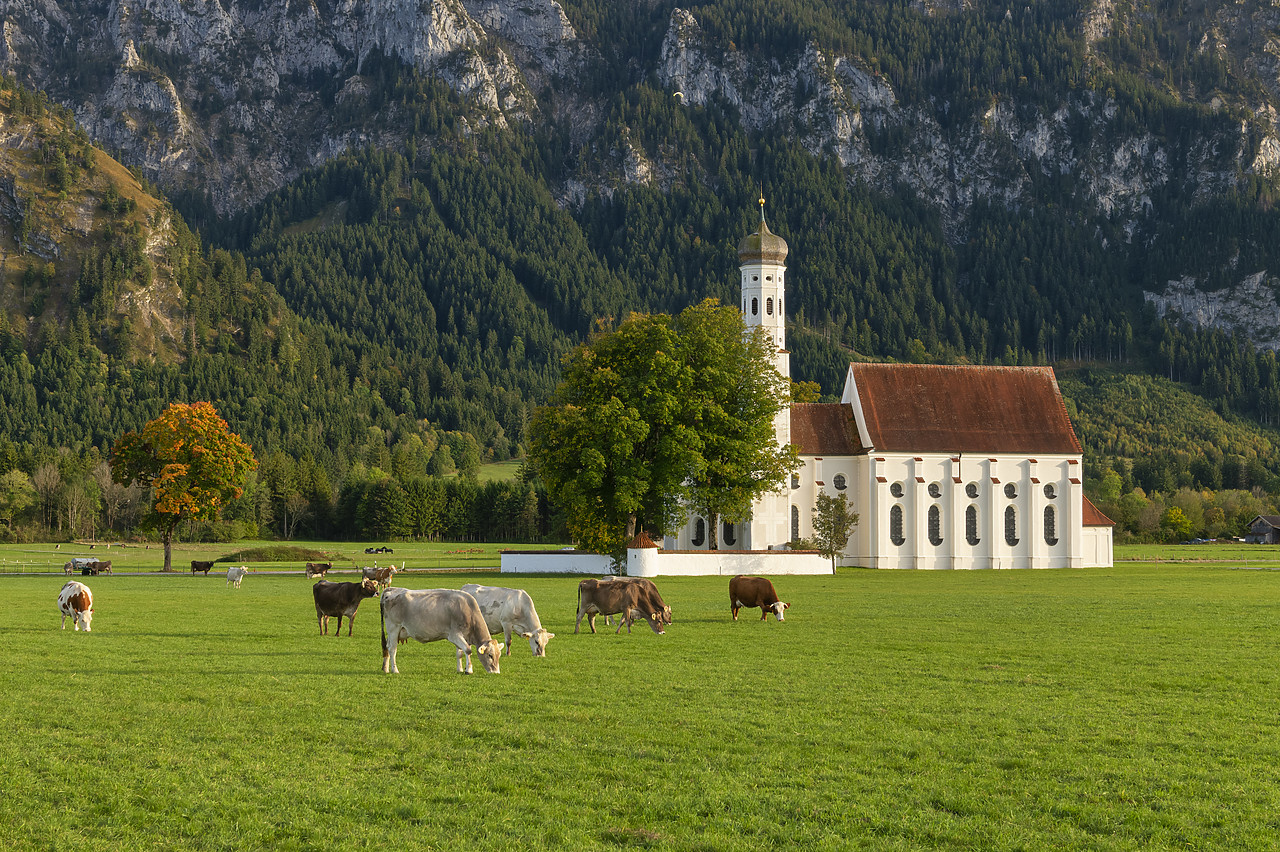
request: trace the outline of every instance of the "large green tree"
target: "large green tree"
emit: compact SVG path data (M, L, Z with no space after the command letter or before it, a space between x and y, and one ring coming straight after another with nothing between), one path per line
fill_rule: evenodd
M694 372L694 393L689 397L686 412L698 436L699 463L686 482L686 497L690 506L707 519L710 549L717 550L717 532L720 518L735 524L749 519L753 505L760 496L778 488L799 463L796 447L777 444L774 418L790 402L791 385L772 365L776 345L762 327L746 332L738 309L708 299L679 313L676 323L684 363Z
M224 505L242 495L245 477L258 466L251 448L231 430L210 402L198 402L193 404L174 403L138 432L126 432L114 445L111 462L113 480L123 485L133 482L152 488L154 520L162 532L164 548L164 571L171 571L171 547L174 530L183 519L207 520L216 519Z
M530 459L544 481L551 499L564 510L569 531L581 546L598 552L617 553L640 527L662 535L682 523L689 505L739 519L748 516L753 499L778 485L794 465L794 450L777 446L772 426L774 415L787 404L789 388L772 366L770 346L758 334L747 335L737 310L709 300L673 316L632 314L615 330L599 330L566 358L563 378L551 403L536 410L529 429Z

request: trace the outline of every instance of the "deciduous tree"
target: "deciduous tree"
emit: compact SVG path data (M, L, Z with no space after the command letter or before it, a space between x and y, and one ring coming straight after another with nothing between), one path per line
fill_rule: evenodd
M162 532L164 548L164 570L171 570L171 547L174 529L184 519L215 520L227 502L240 496L246 476L257 467L252 448L232 432L211 403L198 402L193 404L173 403L139 432L125 432L114 445L112 456L112 475L117 484L135 482L152 489L154 519Z
M844 551L850 537L859 520L859 514L852 511L848 504L846 495L842 493L834 497L821 492L817 497L814 509L813 524L814 538L819 550L831 560L833 575L836 570L835 556Z

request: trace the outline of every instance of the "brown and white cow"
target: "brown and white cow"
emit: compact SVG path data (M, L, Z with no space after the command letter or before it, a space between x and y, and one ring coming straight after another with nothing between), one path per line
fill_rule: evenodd
M363 578L372 580L382 589L388 588L397 570L394 564L380 568L375 564L371 567L364 567L361 569Z
M193 576L198 572L202 572L206 577L214 565L214 561L203 561L191 560L191 572Z
M591 632L596 633L594 622L596 614L621 614L621 619L615 634L625 625L630 633L634 614L638 612L649 624L652 630L659 635L664 633L663 625L662 606L652 601L644 588L637 583L598 580L594 578L588 578L581 581L578 588L578 607L574 633L578 633L582 617L587 616Z
M736 622L740 608L752 608L759 607L762 611L761 620L767 620L768 613L772 611L779 622L785 621L784 612L791 604L780 601L770 580L763 577L737 575L730 580L729 588L732 616Z
M305 572L307 578L311 579L317 577L323 577L332 567L332 562L326 563L306 563Z
M227 573L227 583L233 585L236 589L240 588L241 582L244 577L248 572L247 566L233 566L228 568Z
M529 640L533 657L545 657L546 644L556 635L543 628L531 598L525 590L470 584L464 584L462 590L474 596L479 604L490 633L494 634L503 633L507 656L511 654L512 637L513 633Z
M474 645L485 672L500 674L500 658L504 645L492 638L479 604L474 596L464 591L449 589L410 590L401 588L389 588L382 596L380 603L383 628L383 672L399 673L396 661L397 646L411 638L424 643L447 638L455 647L459 673L471 674L473 670L470 649Z
M62 615L62 629L65 630L65 623L68 616L73 618L74 629L90 632L93 612L93 598L91 590L85 585L77 581L69 581L62 587L58 599L58 607Z
M321 635L327 635L328 621L329 617L337 617L338 621L335 636L340 636L342 616L346 616L348 620L348 637L352 634L354 617L361 600L378 595L377 585L371 580L365 580L360 583L321 580L313 585L313 594Z

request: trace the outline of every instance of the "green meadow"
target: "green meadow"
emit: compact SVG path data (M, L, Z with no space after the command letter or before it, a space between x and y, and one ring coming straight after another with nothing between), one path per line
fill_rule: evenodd
M1280 573L1205 565L1129 563L1107 570L978 572L842 572L835 576L774 578L790 609L785 623L761 622L755 609L731 621L724 578L659 578L676 622L660 637L639 623L633 632L573 635L576 578L502 576L488 569L417 571L410 567L396 585L445 588L475 582L525 587L554 638L541 660L519 639L498 675L457 675L452 645L408 643L399 653L400 676L382 675L377 600L363 602L351 637L319 636L308 580L264 566L233 590L222 577L143 572L84 578L96 596L92 634L58 630L60 574L0 576L5 618L0 674L0 846L13 849L529 850L946 849L1001 850L1275 849L1280 841Z

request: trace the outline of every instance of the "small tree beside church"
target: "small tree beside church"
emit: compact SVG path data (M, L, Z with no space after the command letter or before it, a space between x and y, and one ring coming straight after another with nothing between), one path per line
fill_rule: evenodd
M820 552L831 560L833 575L836 571L835 555L843 552L859 520L859 514L852 511L848 504L846 495L842 493L834 497L821 493L817 496L812 524L814 532L814 539Z

